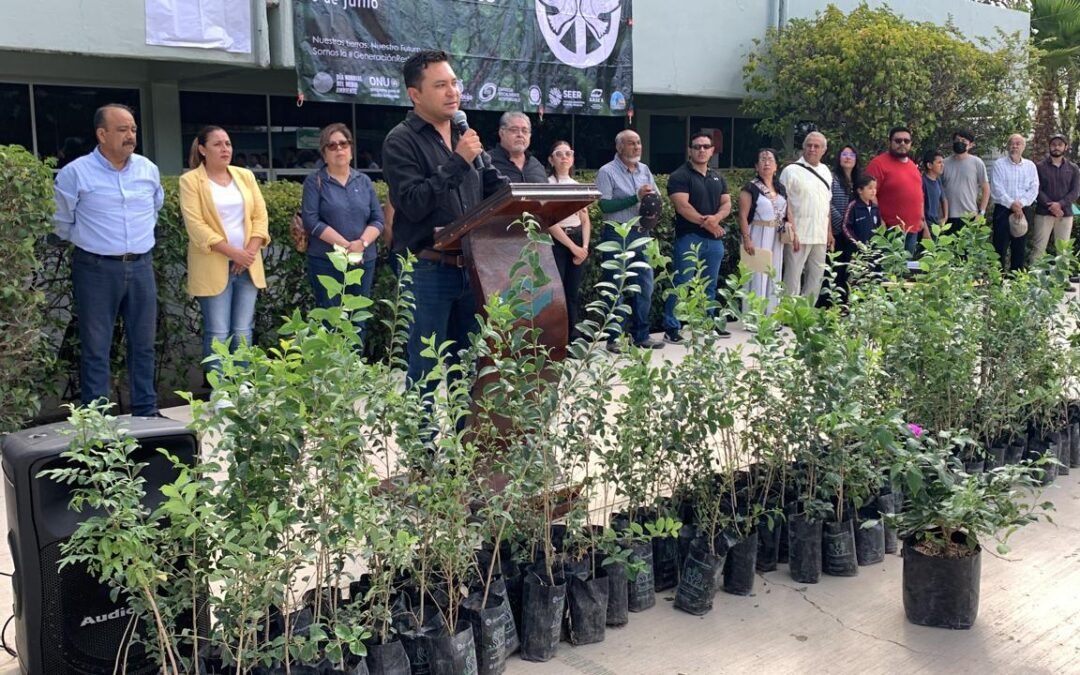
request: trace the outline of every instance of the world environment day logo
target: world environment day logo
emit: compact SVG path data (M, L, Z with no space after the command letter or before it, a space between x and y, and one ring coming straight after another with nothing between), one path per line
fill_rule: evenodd
M535 9L540 30L548 46L559 61L576 68L582 69L600 65L611 55L618 38L618 29L621 17L622 0L535 0ZM590 36L595 43L595 49L589 50Z

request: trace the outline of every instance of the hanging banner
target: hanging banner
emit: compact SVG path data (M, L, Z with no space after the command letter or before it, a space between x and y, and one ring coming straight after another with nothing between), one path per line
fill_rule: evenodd
M442 49L448 53L462 89L462 107L466 109L609 115L626 115L632 92L631 0L294 0L294 30L298 88L308 100L411 106L401 74L402 65L411 54L424 49Z
M152 45L216 49L238 53L251 53L252 29L251 2L234 0L145 0L146 32L146 43Z

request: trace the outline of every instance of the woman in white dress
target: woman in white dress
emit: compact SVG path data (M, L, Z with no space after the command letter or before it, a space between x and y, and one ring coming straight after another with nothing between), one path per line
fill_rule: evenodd
M794 226L787 208L786 193L779 181L775 179L778 169L776 150L765 148L759 151L755 167L758 175L743 187L739 196L738 216L743 247L748 255L753 255L756 249L765 249L771 251L773 272L769 273L753 273L748 290L768 299L767 312L771 313L775 309L778 295L776 284L783 274L783 244L779 233L784 226L794 231ZM793 244L796 251L800 247L797 237Z

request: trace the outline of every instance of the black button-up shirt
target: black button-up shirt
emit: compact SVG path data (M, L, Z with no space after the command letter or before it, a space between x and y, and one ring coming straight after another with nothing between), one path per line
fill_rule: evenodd
M667 186L668 197L675 193L688 193L688 203L703 216L713 215L720 211L723 195L727 194L726 181L714 170L709 168L704 175L698 172L690 163L686 162L670 174ZM676 211L675 224L675 233L677 237L689 234L696 234L704 238L714 238L697 223L692 223Z
M520 170L510 157L509 152L501 145L499 145L490 152L492 165L497 169L513 183L548 183L547 173L542 163L529 153L525 153L525 164Z
M1080 196L1080 169L1074 164L1066 159L1060 166L1055 166L1049 157L1037 164L1037 171L1039 179L1039 192L1036 202L1036 213L1042 215L1049 215L1049 205L1054 202L1059 202L1066 216L1071 216L1071 206Z
M383 174L389 188L390 200L395 209L394 226L394 251L400 253L409 250L416 253L433 245L435 228L447 226L507 183L506 179L494 167L479 171L445 145L441 133L411 110L404 121L394 127L386 137L383 147ZM456 144L460 135L452 128L451 143Z

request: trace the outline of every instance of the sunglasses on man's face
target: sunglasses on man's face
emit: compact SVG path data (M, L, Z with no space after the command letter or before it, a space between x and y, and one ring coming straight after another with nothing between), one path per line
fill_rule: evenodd
M347 149L351 147L350 142L346 141L338 141L336 142L331 142L327 143L324 147L329 150L334 151L338 151Z
M694 144L690 146L692 150L699 151L710 149L713 147L711 144Z
M910 145L912 142L912 138L895 138L891 140L895 144L906 144Z

